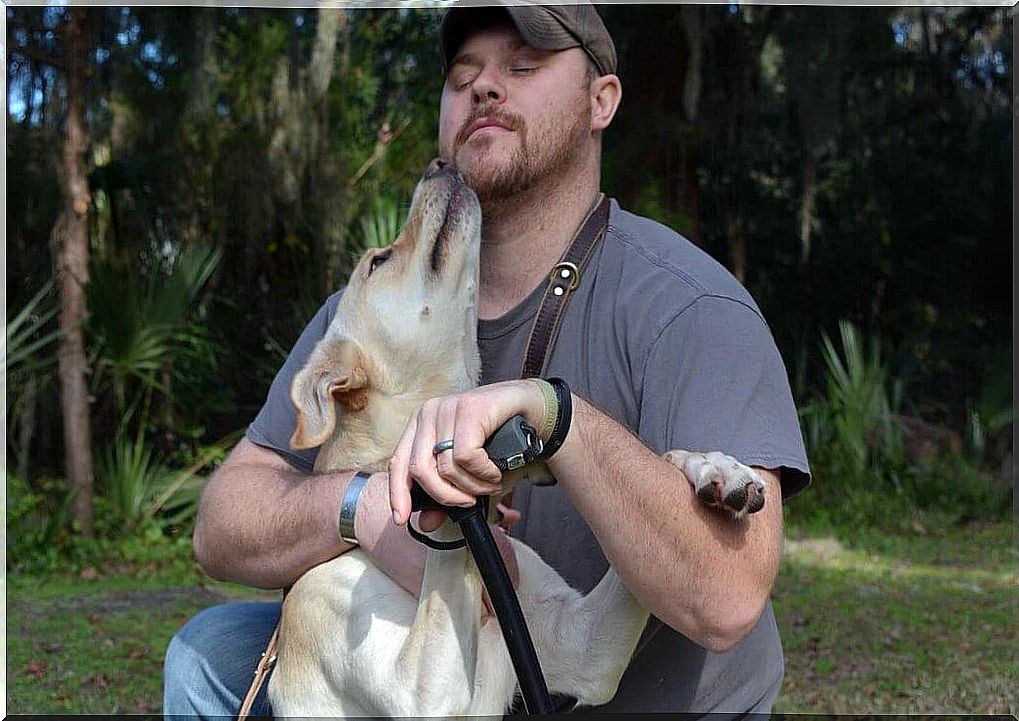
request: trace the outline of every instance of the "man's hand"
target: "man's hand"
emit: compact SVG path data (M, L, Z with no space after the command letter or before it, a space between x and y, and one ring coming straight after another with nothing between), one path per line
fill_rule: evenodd
M477 496L495 494L501 489L501 472L489 458L483 447L488 438L504 423L516 414L522 414L531 425L540 426L543 417L544 399L538 384L529 380L514 380L485 386L460 394L430 400L423 404L410 420L389 464L390 503L395 524L405 525L411 513L410 488L415 481L433 498L443 505L465 507L473 505ZM435 529L442 516L423 514L422 530ZM453 448L433 454L435 443L452 438Z
M375 565L402 587L416 597L420 596L427 548L412 538L405 529L392 523L387 494L389 479L384 471L372 475L362 494L356 525L361 549L366 553ZM519 581L519 572L514 551L506 534L507 530L520 519L520 513L501 504L496 507L502 512L502 520L491 530L515 587ZM432 517L428 520L423 512L416 524L424 531L430 532L443 522L444 514L432 512Z

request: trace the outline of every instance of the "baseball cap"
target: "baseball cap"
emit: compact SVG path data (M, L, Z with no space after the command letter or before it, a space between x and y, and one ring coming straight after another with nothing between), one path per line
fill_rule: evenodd
M614 44L604 24L593 5L586 3L559 5L515 4L510 4L504 0L462 0L458 4L450 8L443 17L440 29L440 47L442 54L444 72L448 72L451 61L471 30L491 23L498 17L508 16L527 44L533 48L556 51L579 47L585 51L602 75L615 73L617 60Z

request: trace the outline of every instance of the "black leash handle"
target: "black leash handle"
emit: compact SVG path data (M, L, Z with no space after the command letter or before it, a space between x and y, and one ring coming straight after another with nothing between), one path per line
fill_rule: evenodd
M555 714L555 709L516 593L487 521L488 497L482 497L470 508L444 506L437 502L415 482L411 488L412 511L432 509L444 511L460 528L469 549L476 563L500 625L517 677L527 714ZM499 428L484 447L496 465L510 457L527 452L528 448L518 446L529 442L523 417L518 415ZM521 423L526 431L521 434Z
M501 628L517 677L527 714L554 714L555 711L525 619L506 567L485 517L479 513L466 518L459 524L472 554L477 564Z

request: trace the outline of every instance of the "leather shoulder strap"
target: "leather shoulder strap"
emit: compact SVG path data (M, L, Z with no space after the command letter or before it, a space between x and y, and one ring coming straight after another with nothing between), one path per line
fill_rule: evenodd
M521 378L539 377L544 373L550 351L554 344L565 308L573 291L579 286L583 272L592 253L607 226L609 213L609 199L601 193L599 199L578 232L570 246L549 274L549 281L534 321L525 352L521 372Z
M266 680L276 660L276 646L282 621L278 622L256 667L253 680L250 685L236 719L242 721L248 718L255 699L260 689Z

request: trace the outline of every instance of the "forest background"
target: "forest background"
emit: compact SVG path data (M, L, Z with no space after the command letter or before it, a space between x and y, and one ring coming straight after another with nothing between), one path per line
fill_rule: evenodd
M1010 9L982 7L795 7L740 5L601 5L617 46L625 100L605 138L604 189L626 208L669 224L725 264L758 300L787 364L808 447L815 483L787 504L788 547L776 599L791 664L787 710L831 710L832 696L811 692L810 678L848 685L848 710L929 710L923 668L902 679L902 659L881 666L863 646L856 666L837 660L835 639L851 646L870 601L843 607L863 578L895 579L979 589L1002 625L984 616L960 627L953 609L974 609L967 597L930 597L903 585L899 601L943 608L949 629L901 621L895 644L931 649L910 630L977 646L985 657L957 661L979 677L969 691L965 674L941 688L942 711L1015 710L1014 673L993 664L995 644L1015 640L1016 555L1009 511L1012 494L1012 21ZM294 9L134 7L8 7L6 80L7 226L6 316L7 570L13 600L84 598L135 579L131 594L209 582L192 564L189 542L200 487L252 418L300 329L368 246L390 243L398 232L415 182L435 150L441 71L436 44L437 10L407 7L390 9ZM85 673L71 643L47 652L31 614L22 617L24 642L13 646L8 702L32 710L97 710L86 701L118 671ZM144 710L153 697L144 690L104 708ZM846 614L820 634L816 606ZM145 638L149 662L167 639Z

